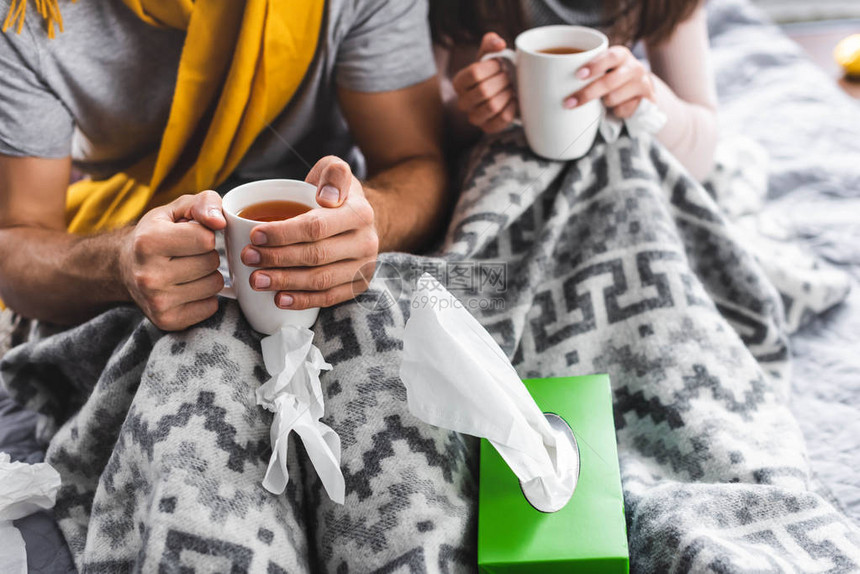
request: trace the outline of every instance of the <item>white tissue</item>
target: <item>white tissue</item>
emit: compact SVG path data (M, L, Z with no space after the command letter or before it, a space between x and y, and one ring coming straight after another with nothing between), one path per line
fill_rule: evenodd
M663 128L667 121L667 116L650 100L643 98L632 116L623 120L608 112L604 112L604 117L599 129L605 141L609 143L614 143L620 135L622 128L626 125L629 134L634 137L642 133L656 134Z
M29 515L39 510L53 507L58 489L61 483L60 477L56 470L46 463L28 464L17 462L10 462L10 456L6 453L0 453L0 572L7 574L27 574L26 551L24 541L18 529L13 526L12 521Z
M403 354L400 376L407 389L408 408L417 418L436 426L488 439L520 480L529 500L539 511L552 512L559 510L568 502L575 488L578 475L578 453L564 434L552 428L520 379L507 357L494 340L461 303L430 275L426 273L420 279L412 300L411 315L405 326Z
M263 483L264 488L278 495L285 490L289 477L287 466L288 435L294 430L302 440L308 455L330 498L335 502L343 504L345 496L345 481L340 467L341 451L340 439L334 431L319 420L324 415L324 404L319 372L332 369L317 348L312 345L313 334L311 330L294 326L285 326L278 332L262 340L262 353L266 368L272 378L256 390L257 403L275 414L269 435L273 451Z

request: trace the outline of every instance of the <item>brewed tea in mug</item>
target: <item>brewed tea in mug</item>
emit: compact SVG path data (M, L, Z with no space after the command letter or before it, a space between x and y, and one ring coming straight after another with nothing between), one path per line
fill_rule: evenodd
M574 47L562 46L558 46L560 47L555 47L539 50L539 53L546 54L556 55L575 54L584 52L586 50Z
M266 222L279 221L289 219L310 211L311 207L301 203L293 201L281 200L259 202L251 205L244 208L237 213L238 217L245 219L261 222Z

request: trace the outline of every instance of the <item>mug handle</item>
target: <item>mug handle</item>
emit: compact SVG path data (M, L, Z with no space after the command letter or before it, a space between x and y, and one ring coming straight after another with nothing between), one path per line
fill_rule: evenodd
M482 62L487 60L496 58L499 59L506 59L511 63L514 70L516 69L516 54L514 50L508 49L507 48L502 50L486 54L479 60ZM522 127L522 122L520 118L514 118L512 123L517 126Z
M235 288L231 285L225 285L222 289L218 294L219 296L224 297L230 299L237 300L238 297Z
M227 268L227 275L222 274L225 279L225 285L218 294L218 296L224 297L229 299L238 300L238 295L234 285L226 285L226 280L229 280L229 265L225 256L222 260L226 264L224 268ZM222 243L226 246L226 239L224 230L216 231L216 234L220 234L223 239Z
M217 295L219 296L235 300L237 300L238 296L234 286L230 285L226 285L225 281L225 285L222 289ZM183 219L179 221L194 223L200 226L200 223L194 220ZM224 238L224 232L225 231L221 230L214 233L219 234Z

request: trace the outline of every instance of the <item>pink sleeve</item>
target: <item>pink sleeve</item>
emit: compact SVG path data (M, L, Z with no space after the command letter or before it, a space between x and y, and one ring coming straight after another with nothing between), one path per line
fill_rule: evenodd
M690 17L679 25L667 41L657 46L648 46L648 56L653 74L656 104L667 115L668 121L657 137L681 162L697 178L701 180L709 173L713 165L713 157L717 139L716 97L715 82L710 60L705 9L700 5Z

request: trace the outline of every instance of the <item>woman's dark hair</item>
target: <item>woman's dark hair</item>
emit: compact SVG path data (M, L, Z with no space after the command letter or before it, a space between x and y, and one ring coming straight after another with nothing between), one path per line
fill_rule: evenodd
M430 0L430 22L435 42L445 45L453 43L478 44L485 33L492 31L499 33L508 42L527 27L523 3L531 0ZM656 45L668 39L676 26L689 17L701 0L602 0L602 13L594 26L606 30L615 41L632 44L640 40ZM562 0L569 6L576 7L578 0Z

